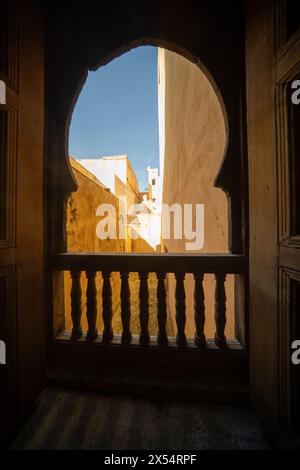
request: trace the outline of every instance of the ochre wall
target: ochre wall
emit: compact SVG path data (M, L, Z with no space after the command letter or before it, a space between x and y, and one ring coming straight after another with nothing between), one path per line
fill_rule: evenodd
M119 202L121 210L121 215L123 219L124 224L128 223L127 215L130 207L134 204L138 203L138 194L132 190L132 185L125 185L123 181L119 177L115 176L115 185L114 183L115 191L116 198L120 198L120 202ZM126 252L137 251L133 247L133 240L129 237L128 226L125 227L126 232L125 249ZM128 175L127 169L128 167L126 164L126 175ZM135 181L133 178L133 183ZM125 198L125 200L121 198ZM128 178L128 176L125 177Z
M226 144L226 134L225 123L221 107L215 92L206 77L196 65L179 55L167 50L160 50L158 67L160 80L159 85L159 103L165 102L165 107L159 105L161 121L164 111L164 126L161 126L161 132L164 132L164 149L162 153L164 160L161 165L164 169L163 192L163 203L170 205L175 203L184 204L204 204L204 248L194 252L209 253L221 253L228 252L228 206L226 197L223 191L214 187L213 182L219 170ZM214 312L214 280L211 275L205 277L206 313L207 317L205 331L208 337L213 337L215 329L213 316ZM187 275L185 284L187 301L187 317L186 332L189 337L194 336L193 301L193 293L194 283L191 275ZM227 337L234 337L233 320L233 280L228 278L226 288L228 297L227 308L227 320L226 333ZM173 323L175 323L174 277L170 275L168 279L168 301L169 310ZM164 250L170 252L185 252L185 239L177 240L163 240Z
M112 240L108 239L104 240L100 240L96 235L96 228L100 218L96 213L97 207L101 204L111 204L116 210L117 219L118 219L119 209L118 199L87 170L80 165L76 160L70 159L73 172L78 185L78 190L71 194L68 202L67 231L68 251L87 252L99 252L104 251L109 252L125 252L125 246L124 240Z
M111 252L115 253L128 252L148 252L153 251L149 245L141 239L133 240L108 240L99 240L96 236L96 226L100 219L96 214L96 210L99 204L111 204L116 208L117 220L119 211L119 200L106 188L87 170L75 160L70 158L72 170L78 185L77 191L71 194L68 202L67 213L67 239L69 252ZM139 279L137 273L131 273L129 279L131 298L131 328L133 334L140 334L139 311ZM112 325L115 333L122 333L120 301L120 292L121 282L119 273L112 273L111 278L113 313L113 320ZM149 330L152 335L157 333L156 308L156 276L150 273L149 278ZM71 310L71 280L69 272L65 272L64 278L65 318L65 328L68 332L72 329ZM101 334L103 330L102 311L102 275L98 273L96 279L98 309L97 326ZM82 329L87 332L86 309L86 295L87 281L85 273L82 273L81 279L82 295ZM125 185L117 178L122 187L121 195L127 192ZM172 332L171 327L168 323L168 331ZM132 197L132 191L128 190Z
M128 157L127 156L126 176L127 180L126 182L132 192L135 196L135 198L139 198L139 188L137 178L133 168L130 161Z
M100 219L96 214L97 207L101 204L112 204L116 209L117 219L118 217L118 199L106 188L89 172L73 159L70 159L73 172L78 185L78 190L71 194L68 202L67 215L67 230L68 252L125 252L125 240L114 239L99 240L96 235L96 226ZM120 306L120 278L118 273L112 273L111 277L113 310L113 327L120 330L120 320L119 316ZM69 273L65 273L65 326L66 330L71 330L72 326L71 317L71 304L70 300L71 282ZM97 274L96 282L98 294L98 327L101 332L103 327L102 316L102 301L101 297L102 287L102 278L101 274ZM83 296L82 308L83 306L82 325L84 330L87 331L86 310L86 293L87 281L85 273L82 273L81 283Z

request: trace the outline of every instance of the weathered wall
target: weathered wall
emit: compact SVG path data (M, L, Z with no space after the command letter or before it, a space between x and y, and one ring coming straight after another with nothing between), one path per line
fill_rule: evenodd
M94 175L98 181L111 191L111 193L117 197L119 201L120 215L123 219L123 224L128 223L127 216L130 207L134 204L138 203L140 199L138 183L136 176L129 159L127 155L120 155L116 156L110 156L95 158L77 160L82 167L87 170L90 175ZM132 244L127 232L125 238L125 251L132 251ZM73 164L76 164L76 160L73 160ZM124 230L127 231L127 230L124 225Z
M71 194L68 202L67 217L67 230L68 252L125 252L125 240L115 239L100 240L96 235L96 226L100 219L96 214L96 210L99 204L110 204L116 208L117 219L119 206L117 198L106 188L89 172L73 159L70 159L73 172L78 185L78 190ZM112 285L113 303L113 327L120 326L119 311L120 313L120 278L118 273L112 273L111 280ZM65 273L65 328L70 331L72 327L71 316L70 294L71 288L71 282L69 273ZM96 282L98 293L98 328L102 331L103 324L102 319L102 301L101 297L102 287L102 278L99 273L96 278ZM82 274L81 282L83 295L83 318L82 325L84 330L87 330L85 295L87 284L86 274Z
M126 175L126 180L127 186L129 186L131 190L138 199L139 194L139 190L138 181L134 170L128 157L126 159L126 168L127 166Z
M75 160L70 158L72 170L78 185L77 191L71 194L68 202L67 215L67 239L69 252L112 252L116 253L127 252L149 252L154 250L142 239L132 240L127 239L101 240L96 237L96 226L100 219L96 214L96 209L99 204L112 204L116 209L117 220L119 213L119 201L96 177ZM120 292L121 282L119 273L112 273L111 277L113 316L112 325L115 333L122 333L120 301ZM139 279L137 273L131 273L129 279L131 295L131 313L132 317L131 326L133 334L140 334L139 313ZM156 278L154 274L149 275L149 317L149 330L151 334L156 334L157 330L156 319ZM71 312L71 280L70 275L67 271L64 276L65 322L65 329L70 331L72 327ZM98 273L96 279L98 311L97 324L99 332L103 332L102 309L102 275ZM86 302L85 298L87 285L86 275L82 272L81 283L83 296L82 309L82 329L87 332L86 309ZM126 188L119 178L115 178L122 184L122 194L126 193ZM133 184L136 178L132 178ZM168 324L169 332L171 327ZM132 193L131 189L127 190Z
M101 217L96 216L96 209L101 204L111 204L115 209L118 220L119 210L118 199L95 177L74 159L70 159L73 172L78 184L78 190L71 194L68 203L67 234L68 242L68 251L87 252L99 252L103 251L118 252L124 252L124 240L112 240L108 239L104 240L99 239L96 235L96 227Z
M78 160L80 164L94 175L102 183L111 190L113 194L117 195L117 181L121 181L125 185L128 192L133 198L137 198L139 194L138 182L134 171L127 155L120 155L116 156L108 156L96 158L84 159L80 159Z
M163 203L170 205L175 203L182 204L204 204L204 249L194 251L205 253L220 253L228 252L228 206L226 197L223 191L214 187L213 182L221 164L226 144L226 134L224 118L220 104L215 92L206 77L197 66L183 57L170 51L160 49L159 56L159 101L160 121L164 120L164 125L160 124L162 146L161 155L164 160L159 167L164 168L163 181ZM214 287L214 279L210 276L206 276L205 280L206 308L207 319L205 333L212 338L215 330L213 317L214 309L213 303ZM188 275L185 283L187 298L187 321L186 330L188 336L194 336L193 301L193 279ZM228 308L226 333L228 337L233 337L233 283L231 278L226 285L228 297ZM185 245L186 239L175 240L171 234L172 240L163 240L164 250L170 252L185 252ZM175 309L174 292L175 284L173 276L169 276L168 282L169 290L169 309L171 317L175 323ZM195 230L195 210L192 224Z
M100 181L114 193L115 193L115 174L125 183L126 182L127 166L126 161L127 157L124 155L120 155L118 156L103 156L98 158L94 158L78 159L79 163L94 175Z
M124 177L119 177L117 173L115 176L114 187L114 194L119 198L125 198L125 210L127 214L130 207L133 205L138 203L140 198L139 193L138 182L135 173L127 156L126 157L123 162L124 168Z

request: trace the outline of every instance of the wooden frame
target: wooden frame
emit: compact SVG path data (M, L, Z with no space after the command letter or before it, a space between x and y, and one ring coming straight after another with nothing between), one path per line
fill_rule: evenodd
M281 424L292 432L296 430L294 421L296 382L295 376L296 372L291 362L291 344L294 338L297 312L292 300L295 283L300 283L300 233L297 233L296 224L297 220L296 215L296 199L300 189L295 187L295 160L299 155L294 155L293 142L294 132L299 131L292 127L291 117L292 111L291 92L290 85L292 81L300 78L300 29L287 39L286 26L286 0L279 0L277 4L276 16L277 20L275 62L276 112L278 188L278 242L279 246L278 279L278 353L277 357L278 371L278 386L279 398L278 413Z
M247 270L247 259L242 256L248 249L247 200L247 177L245 117L245 95L243 8L231 10L222 6L223 15L209 4L191 4L184 12L188 17L186 33L181 36L175 22L169 23L169 11L156 10L145 3L140 3L119 16L119 9L113 7L103 12L99 3L94 13L88 12L89 21L82 23L82 15L72 11L72 22L70 22L70 11L62 5L48 12L46 65L48 76L46 91L46 117L45 172L46 183L45 204L47 235L47 263L46 267L49 329L49 358L53 355L57 337L64 330L64 322L61 313L63 309L63 269L95 269L135 271L142 270L161 272L203 272L226 273L235 272L241 274ZM184 56L194 62L207 74L226 111L229 136L225 155L214 185L223 189L229 200L229 240L230 250L237 255L232 258L228 255L215 256L143 255L88 254L83 257L64 253L67 248L65 226L66 203L70 193L77 189L68 160L68 134L72 112L89 70L94 70L134 47L141 45L151 45L167 48ZM240 310L237 320L236 330L242 342L246 346L248 330L244 315L244 302L247 296L242 292L237 303ZM214 29L201 28L198 21L206 17L205 23L212 21ZM195 40L189 33L193 23L201 35ZM154 28L152 19L148 25L149 18L158 14L162 21ZM113 35L106 28L108 24L118 24L117 33ZM135 9L145 11L141 16L138 12L139 21L130 21L137 13ZM247 290L239 277L238 289ZM59 294L53 298L53 285ZM233 29L228 28L228 22L236 24ZM80 347L67 343L69 349ZM62 24L68 25L66 29L60 30ZM236 34L239 40L232 40ZM220 40L224 46L220 50ZM54 311L59 313L53 318ZM72 47L68 47L71 39Z
M4 216L1 222L0 248L10 248L15 246L16 229L15 225L16 195L16 173L17 139L17 120L18 114L16 110L7 109L7 106L3 110L1 105L0 112L3 112L5 116L3 129L0 129L0 133L5 133L4 139L0 143L0 157L1 173L3 180L1 183L5 189L4 200L3 198L1 210L3 209L2 213Z
M292 299L293 283L300 283L300 271L282 267L279 272L279 285L280 289L279 306L279 387L280 394L279 415L282 423L292 429L299 431L299 426L294 415L296 408L296 403L299 398L295 394L296 375L297 371L295 366L292 365L291 358L292 353L291 346L292 342L295 338L295 316L297 312L294 312L292 306ZM299 409L299 404L297 408Z
M228 274L240 274L245 272L246 266L246 258L242 255L220 254L174 254L168 253L144 254L126 253L122 254L112 253L105 253L101 254L93 253L62 253L52 257L52 269L57 270L99 271L103 270L112 271L143 272L188 273L195 273L199 272L208 273L213 273L222 272Z

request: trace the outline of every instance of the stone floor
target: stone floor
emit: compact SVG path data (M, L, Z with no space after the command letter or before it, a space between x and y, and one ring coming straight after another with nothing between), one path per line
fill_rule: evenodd
M241 407L181 402L177 401L155 401L119 396L112 396L54 388L48 388L42 393L35 411L12 446L13 449L93 449L116 450L151 449L170 450L235 449L269 449L270 445L256 416L248 409Z

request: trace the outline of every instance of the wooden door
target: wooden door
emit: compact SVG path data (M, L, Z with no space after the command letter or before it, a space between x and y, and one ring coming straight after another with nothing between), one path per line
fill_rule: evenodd
M282 424L288 427L292 433L300 434L300 365L292 364L291 357L293 350L291 346L294 340L300 340L300 101L296 98L300 96L298 83L300 82L300 3L292 0L277 2L276 19L277 17L275 64L276 117L277 143L278 183L279 256L279 349L278 353L279 361L279 414Z
M13 432L18 422L28 411L43 385L44 371L45 330L43 251L43 140L44 118L44 95L43 18L40 1L0 0L0 79L6 86L6 102L0 105L0 298L0 339L6 343L6 365L0 365L0 413L1 431L5 440Z
M0 106L0 180L1 188L0 211L0 300L0 340L5 342L6 356L6 365L0 365L0 419L2 423L8 423L8 427L5 431L9 433L14 429L16 422L16 386L17 380L16 357L16 349L17 345L16 338L16 219L17 137L18 105L18 49L17 30L18 24L16 5L11 2L0 0L0 80L7 96Z
M299 134L299 121L300 105L294 106L291 99L291 83L300 77L300 27L299 0L246 0L246 67L249 179L249 317L250 387L252 402L279 445L292 448L299 439L299 376L300 366L293 366L291 360L293 339L300 338L299 324L300 302L299 290L300 268L299 168L300 157Z

